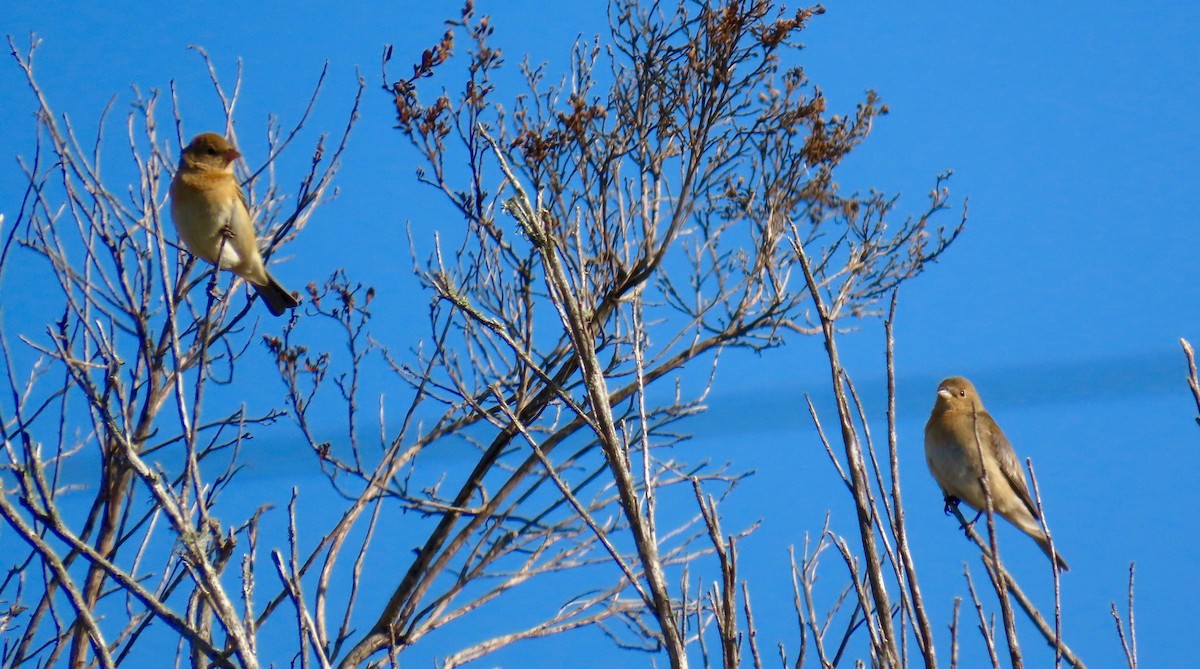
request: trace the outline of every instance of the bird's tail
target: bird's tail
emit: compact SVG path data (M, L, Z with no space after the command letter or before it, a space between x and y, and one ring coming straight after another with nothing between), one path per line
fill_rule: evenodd
M298 307L301 302L286 289L272 276L268 275L268 283L264 285L251 284L266 304L270 312L275 316L281 316L286 310Z
M1063 572L1069 571L1068 564L1056 548L1055 555L1052 555L1049 541L1044 533L1035 517L1028 513L1022 508L1020 514L1004 514L1004 517L1014 524L1017 528L1031 537L1041 548L1046 555L1054 560L1058 569Z
M1058 552L1057 547L1052 555L1050 543L1044 534L1039 531L1039 536L1033 536L1034 539L1046 554L1054 560L1058 569L1063 572L1069 571L1069 567L1062 554Z
M1065 572L1069 572L1071 568L1067 566L1067 560L1063 559L1062 553L1058 553L1058 549L1056 547L1054 554L1050 554L1050 542L1046 540L1045 535L1042 535L1042 538L1032 537L1038 542L1038 546L1042 547L1042 552L1052 559L1058 567L1058 571Z

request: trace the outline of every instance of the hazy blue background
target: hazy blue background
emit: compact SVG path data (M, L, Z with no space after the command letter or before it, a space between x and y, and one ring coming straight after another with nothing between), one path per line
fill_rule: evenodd
M1063 2L1059 3L833 2L803 35L807 48L797 57L830 100L830 113L850 112L866 88L878 90L892 111L841 171L842 187L900 192L902 211L919 211L937 173L953 168L953 201L971 200L968 230L938 265L903 290L897 326L902 473L917 564L947 663L946 626L965 560L983 583L973 549L941 513L941 497L924 468L921 431L940 377L969 375L1022 457L1034 457L1056 541L1073 568L1063 579L1066 641L1093 667L1119 666L1121 657L1108 602L1124 600L1128 565L1136 560L1140 660L1147 666L1184 666L1193 661L1194 609L1200 586L1195 511L1200 440L1177 339L1200 343L1200 196L1200 123L1200 15L1190 3ZM243 151L254 160L264 152L267 115L278 114L284 126L298 117L323 62L330 61L330 82L305 137L341 130L358 67L370 86L339 178L340 198L323 207L276 274L295 289L340 267L379 289L376 327L391 324L397 349L422 336L426 297L414 292L404 226L429 233L448 215L412 178L412 156L393 124L389 99L377 90L383 44L397 45L395 74L443 32L442 19L456 15L456 3L290 4L282 5L39 2L0 4L0 29L23 47L31 30L45 41L37 57L39 80L58 112L70 114L83 137L91 137L99 110L117 95L108 135L111 155L120 156L130 86L165 89L173 78L182 92L187 135L218 126L220 114L199 59L184 46L204 45L229 85L239 56L246 66L237 124ZM818 530L828 507L836 530L852 530L852 509L814 438L802 401L807 391L829 410L819 341L811 339L758 357L724 356L709 414L694 422L692 449L758 472L727 502L727 528L765 517L764 528L742 545L742 553L768 656L779 639L796 652L786 548ZM560 73L574 37L604 32L605 4L482 1L512 71L523 52ZM11 57L0 68L0 211L14 219L22 190L13 154L32 152L33 99ZM569 637L551 643L533 642L483 662L483 666L649 665L643 654L583 654ZM881 334L873 326L842 339L844 357L877 415L882 415ZM278 484L280 497L298 479L314 494L321 486L311 459L289 457L283 442L264 448L256 486ZM1042 553L1015 531L1005 532L1005 556L1044 610L1050 602ZM26 279L10 270L0 291L6 322L17 321L30 298ZM964 658L980 659L973 611L963 609ZM1033 666L1048 666L1042 642L1028 629L1021 640ZM301 148L280 171L304 169ZM827 580L841 579L831 554ZM0 531L0 549L13 538Z

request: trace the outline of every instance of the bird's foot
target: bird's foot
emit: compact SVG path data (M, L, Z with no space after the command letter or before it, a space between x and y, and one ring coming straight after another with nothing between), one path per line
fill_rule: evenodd
M224 238L228 239L232 239L236 237L236 233L233 231L231 226L226 225L222 228L221 233Z
M971 536L971 530L982 515L983 511L979 511L974 518L970 521L963 524L960 528L968 538Z
M959 498L948 495L944 497L944 515L953 515L955 509L957 509L961 502Z

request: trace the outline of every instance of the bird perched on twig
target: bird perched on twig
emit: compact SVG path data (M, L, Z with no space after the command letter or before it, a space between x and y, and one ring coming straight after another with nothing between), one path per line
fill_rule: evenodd
M219 267L233 272L247 281L264 301L272 314L278 316L299 305L299 301L267 272L258 247L258 241L244 195L233 173L233 161L242 156L233 145L220 135L209 132L195 136L182 153L179 166L170 187L172 217L179 237L190 252L214 265L220 255Z
M986 508L983 488L980 479L984 471L980 461L980 452L986 467L988 486L994 511L1035 540L1047 555L1051 555L1049 542L1038 521L1040 517L1027 486L1024 472L1010 443L997 423L985 410L978 393L970 381L961 377L951 377L942 381L938 388L936 402L925 429L925 449L928 467L944 494L948 505L961 501L980 511ZM1068 566L1062 555L1057 554L1057 567L1067 572Z

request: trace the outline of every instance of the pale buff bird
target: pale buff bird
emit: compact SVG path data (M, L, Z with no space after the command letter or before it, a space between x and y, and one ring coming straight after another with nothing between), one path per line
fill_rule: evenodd
M942 381L938 388L936 402L925 429L925 449L928 467L949 503L960 500L976 510L982 510L986 506L981 482L980 445L986 469L994 511L1034 539L1046 554L1050 555L1049 543L1038 522L1039 514L1027 486L1024 472L1010 443L999 426L984 409L978 393L970 381L961 377L951 377ZM1064 572L1069 568L1062 554L1057 554L1057 566ZM976 425L979 439L978 447L976 440Z
M252 220L242 191L233 173L233 162L242 155L222 136L210 132L197 135L182 152L179 166L170 187L172 217L180 238L189 251L213 265L221 253L219 268L230 270L247 281L263 299L272 314L278 316L299 305L299 301L270 275L264 266Z

